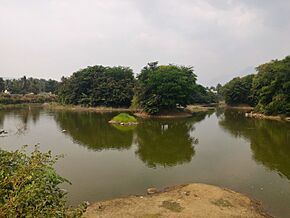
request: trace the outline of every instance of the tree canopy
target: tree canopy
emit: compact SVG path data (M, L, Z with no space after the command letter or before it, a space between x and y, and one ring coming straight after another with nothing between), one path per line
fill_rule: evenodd
M222 89L222 92L224 96L225 100L227 104L232 105L244 104L253 105L254 103L253 95L252 90L252 85L254 77L254 75L247 75L249 76L241 77L237 77L233 79L224 85Z
M202 91L206 92L202 86L196 84L197 77L194 73L192 67L179 66L173 65L164 65L158 66L158 62L152 62L143 68L141 72L137 77L136 95L139 104L144 111L150 114L154 114L158 113L163 110L172 109L176 108L178 106L182 106L184 107L194 102L200 103L205 100L202 95Z
M59 97L61 102L65 104L79 104L89 106L103 106L126 107L130 106L133 95L133 91L135 79L134 80L133 72L130 68L126 67L106 67L99 65L97 65L92 67L88 67L84 69L74 73L71 77L65 78L63 77L60 85L59 92Z

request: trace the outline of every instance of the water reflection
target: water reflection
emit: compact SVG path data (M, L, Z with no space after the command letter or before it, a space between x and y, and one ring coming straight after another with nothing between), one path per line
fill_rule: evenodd
M192 136L190 132L194 130L194 123L195 123L204 119L207 113L203 113L197 115L190 119L174 120L148 120L140 124L137 128L137 140L138 148L136 153L140 158L148 167L152 167L161 166L168 167L173 166L187 162L190 162L195 153L194 145L198 143L198 139Z
M128 149L131 147L133 139L133 129L127 128L119 128L112 125L108 124L108 122L113 116L111 113L107 114L87 113L65 112L55 113L55 119L59 126L60 126L61 130L65 130L67 134L71 136L73 140L82 145L83 145L92 150L115 149L121 150L124 149Z
M5 117L10 116L17 118L17 122L15 123L16 133L17 135L21 135L26 133L28 130L28 123L31 121L35 124L39 121L40 115L42 109L40 107L32 106L28 106L24 108L18 108L10 109L0 110L0 127L4 129L4 125Z
M165 120L142 120L138 126L115 126L107 123L115 114L110 113L106 114L86 113L64 112L60 112L55 114L55 119L61 130L65 130L65 134L69 135L71 138L79 144L93 150L116 149L120 150L125 149L129 149L134 142L137 146L136 154L148 167L165 166L172 166L186 162L190 162L195 153L194 145L198 143L198 140L190 134L194 129L194 124L202 120L206 117L207 113L200 113L189 119Z
M225 130L231 134L236 137L243 137L247 140L249 140L251 145L251 149L253 153L253 157L257 162L262 164L272 170L277 171L281 175L285 176L290 180L290 124L288 123L273 121L265 120L261 120L246 118L242 112L238 113L237 111L225 110L223 118L218 122Z

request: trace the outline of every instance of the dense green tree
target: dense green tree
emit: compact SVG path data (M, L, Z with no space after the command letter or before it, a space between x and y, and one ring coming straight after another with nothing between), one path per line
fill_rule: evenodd
M197 84L196 87L196 89L193 96L192 103L202 104L215 103L218 101L217 95L213 92L214 90L209 89L211 88L207 88L199 84Z
M62 78L61 84L59 88L59 95L61 103L70 104L79 104L89 106L103 106L126 107L130 106L132 99L133 95L133 91L135 80L133 75L133 71L129 68L125 67L106 67L98 65L92 67L88 67L75 73L69 78Z
M196 93L196 76L193 72L192 67L176 66L175 65L159 66L157 62L153 62L144 67L141 72L138 76L138 84L136 89L136 93L139 104L147 113L152 114L156 114L162 110L173 109L179 106L185 106L193 102L195 91Z
M274 60L270 62L257 67L258 74L254 77L253 86L254 94L257 100L257 105L256 110L266 114L283 114L290 115L290 56L289 56L282 60Z
M4 91L5 89L5 83L2 77L0 77L0 93Z
M225 102L230 105L235 105L242 104L253 105L255 101L254 101L253 97L252 86L254 75L247 75L249 76L241 77L237 77L233 79L227 83L222 87L222 91L221 91L225 99Z

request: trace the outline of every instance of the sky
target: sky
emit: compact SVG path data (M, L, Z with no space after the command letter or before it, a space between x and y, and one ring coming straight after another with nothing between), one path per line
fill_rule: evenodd
M86 67L101 64L107 66L130 66L137 75L148 62L157 61L161 64L172 64L193 66L198 77L198 82L208 86L226 82L236 76L240 76L255 72L255 67L273 59L281 59L290 54L290 0L124 0L0 0L0 77L17 78L24 76L30 77L59 79L63 76L68 76L77 71Z

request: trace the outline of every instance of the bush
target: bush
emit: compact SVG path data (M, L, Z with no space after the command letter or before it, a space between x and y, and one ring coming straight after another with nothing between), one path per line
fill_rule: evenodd
M13 152L5 151L0 149L0 217L80 217L85 209L85 204L75 209L70 209L66 207L66 192L58 187L59 185L68 181L57 174L54 169L53 166L58 157L53 157L50 152L44 153L40 152L37 147L29 156L22 150L18 150Z
M118 122L129 123L137 122L137 119L133 116L130 115L126 113L120 113L120 114L114 117L113 117L112 121Z

